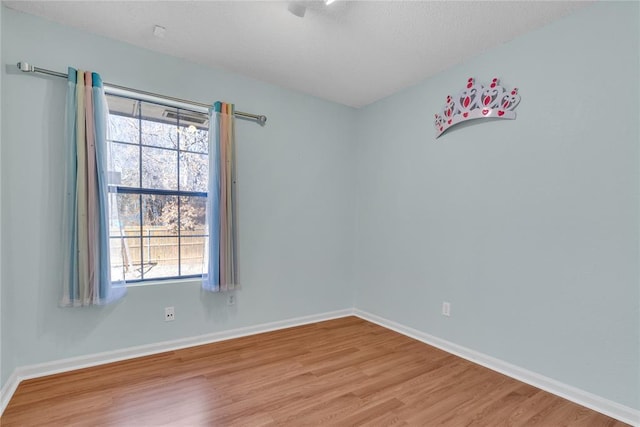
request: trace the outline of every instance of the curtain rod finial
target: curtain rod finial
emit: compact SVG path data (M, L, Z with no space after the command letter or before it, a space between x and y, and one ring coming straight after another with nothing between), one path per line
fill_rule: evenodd
M33 72L35 67L26 62L18 62L17 65L18 69L19 69L24 72Z
M262 115L258 116L258 121L261 126L264 126L266 124L267 118L265 115Z

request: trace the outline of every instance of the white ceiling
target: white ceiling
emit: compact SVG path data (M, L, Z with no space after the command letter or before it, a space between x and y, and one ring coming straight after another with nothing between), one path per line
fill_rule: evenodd
M338 0L329 6L320 1L304 2L308 10L302 19L287 11L288 1L238 1L4 1L9 8L41 16L63 24L212 67L223 69L353 107L364 106L418 82L484 51L569 14L591 2L585 1L354 1ZM155 24L166 28L165 38L158 38L152 34ZM45 68L47 64L34 64Z

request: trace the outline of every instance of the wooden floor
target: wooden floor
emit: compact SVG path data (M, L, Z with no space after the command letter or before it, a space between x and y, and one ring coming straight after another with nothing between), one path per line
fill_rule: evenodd
M329 321L75 371L22 382L0 420L1 427L20 426L97 426L102 425L125 426L158 425L193 426L278 426L324 425L353 426L358 425L463 426L621 426L625 424L419 342L355 317Z

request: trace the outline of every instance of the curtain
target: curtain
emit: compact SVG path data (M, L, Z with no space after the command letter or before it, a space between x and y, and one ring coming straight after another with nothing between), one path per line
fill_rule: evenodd
M98 74L74 69L70 67L68 71L65 136L66 151L63 237L64 257L63 282L61 306L74 306L103 305L121 298L127 292L124 280L112 282L110 262L110 224L115 221L118 230L117 215L110 211L118 212L115 203L109 204L109 197L116 198L109 192L107 166L110 155L107 137L108 109L101 78Z
M234 108L233 104L215 102L209 113L209 166L208 189L206 216L208 236L205 246L205 251L202 289L214 292L230 290L238 287L237 242L236 174Z

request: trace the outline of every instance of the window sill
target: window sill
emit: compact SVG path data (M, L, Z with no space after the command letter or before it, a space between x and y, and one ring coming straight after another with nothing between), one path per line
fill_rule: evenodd
M154 286L163 285L183 285L195 283L202 284L202 278L197 278L175 279L157 280L153 280L149 281L128 283L126 284L127 288L142 287Z

